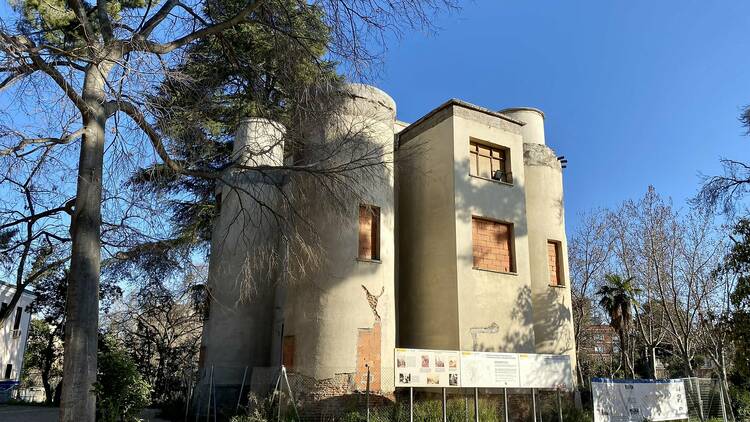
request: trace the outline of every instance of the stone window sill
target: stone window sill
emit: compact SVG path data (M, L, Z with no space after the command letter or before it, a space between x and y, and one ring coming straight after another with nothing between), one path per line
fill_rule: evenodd
M503 185L510 186L514 186L513 182L508 182L500 180L488 178L480 176L474 175L470 175L471 178L475 178L481 180L497 183Z
M474 266L471 268L474 270L500 274L515 276L519 276L517 272L510 272L493 270Z
M356 261L367 263L381 264L383 262L379 259L373 259L359 258L360 257L356 258Z
M557 285L549 284L549 287L556 288L564 288L567 286L565 285Z

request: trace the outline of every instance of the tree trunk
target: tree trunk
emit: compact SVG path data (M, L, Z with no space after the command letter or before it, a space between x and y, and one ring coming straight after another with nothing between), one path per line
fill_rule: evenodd
M97 373L97 356L100 262L101 252L100 248L102 179L106 115L104 104L105 96L103 89L106 70L96 66L90 66L86 73L83 96L90 110L82 112L85 131L81 141L75 210L71 223L72 247L71 264L67 292L66 304L65 347L60 415L60 422L95 422L96 401L93 389Z

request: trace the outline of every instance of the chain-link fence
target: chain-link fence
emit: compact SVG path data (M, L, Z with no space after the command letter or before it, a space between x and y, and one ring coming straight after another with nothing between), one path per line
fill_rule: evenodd
M684 378L684 382L689 413L690 416L689 421L707 421L714 422L734 420L731 410L731 406L727 403L726 394L719 379L697 378Z
M305 422L362 421L382 422L389 421L409 421L412 413L414 421L443 421L443 390L439 388L396 389L393 368L362 369L326 368L314 374L291 370L283 373L279 367L234 368L213 366L205 368L200 374L191 396L191 401L186 409L186 420L197 421L227 420L233 415L248 415L245 420L301 421ZM527 389L478 389L446 388L445 393L445 418L452 422L474 421L478 411L480 421L494 422L507 421L533 421L536 408L536 422L559 422L561 407L566 414L573 406L572 394L552 391L536 391L534 395Z

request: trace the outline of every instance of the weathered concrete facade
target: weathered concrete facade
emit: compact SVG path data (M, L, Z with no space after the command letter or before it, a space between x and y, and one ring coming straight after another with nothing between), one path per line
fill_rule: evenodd
M282 247L272 222L256 218L250 201L224 187L221 216L217 219L210 266L211 313L204 330L202 366L236 368L229 376L215 369L214 384L228 386L240 384L244 367L277 367L282 361L296 373L337 386L342 394L364 388L367 364L375 376L372 390L392 391L393 347L569 354L575 360L563 204L562 169L554 151L545 145L543 113L533 109L510 109L496 113L455 99L447 102L410 125L396 121L396 104L387 94L373 87L353 84L344 95L342 120L348 128L368 127L362 141L382 147L390 157L380 176L360 187L344 217L328 211L328 195L312 183L294 206L308 217L318 232L317 245L321 260L315 268L293 274L294 284L279 284L273 269L265 269L248 281L249 249ZM492 271L477 267L477 243L472 230L476 218L500 223L509 230L510 271ZM266 158L272 164L283 160L279 140L284 129L258 119L249 121L238 136L238 146L253 141L272 145ZM475 176L470 168L470 142L502 151L505 168L500 179ZM362 205L378 209L377 257L369 260L357 255L362 242ZM310 143L332 142L342 128L330 126L313 128ZM269 202L276 201L274 191L257 186L257 180L244 180L239 174L237 182L253 184L253 191ZM257 294L239 301L248 286ZM239 208L247 211L247 219L235 218Z

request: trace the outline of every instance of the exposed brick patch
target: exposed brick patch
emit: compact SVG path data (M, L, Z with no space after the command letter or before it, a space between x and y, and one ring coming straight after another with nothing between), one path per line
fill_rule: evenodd
M380 208L368 205L360 205L359 210L359 245L358 256L360 259L375 260L380 260Z
M475 268L506 272L515 272L515 261L513 256L512 241L512 224L504 223L484 219L476 217L472 217L472 235L473 257L473 264Z
M367 384L368 364L370 371L370 391L379 391L381 378L381 324L379 320L374 323L373 328L369 329L360 329L358 333L357 348L357 366L355 378L356 390L366 390Z
M288 369L294 369L295 342L295 336L284 336L282 342L282 364Z
M562 285L561 273L560 268L560 251L560 246L559 242L552 241L548 241L547 245L548 253L548 262L550 277L550 284L554 286Z

